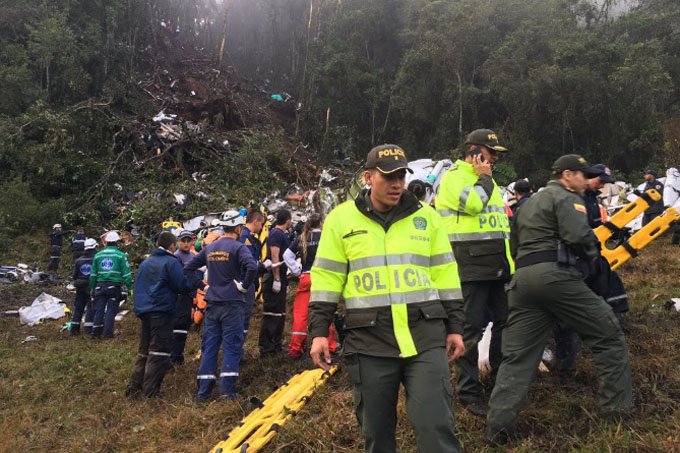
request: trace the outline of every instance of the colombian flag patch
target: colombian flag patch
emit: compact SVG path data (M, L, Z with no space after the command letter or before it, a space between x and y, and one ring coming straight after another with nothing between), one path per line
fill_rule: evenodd
M587 214L587 211L585 206L581 204L575 203L574 206L575 210L584 214Z

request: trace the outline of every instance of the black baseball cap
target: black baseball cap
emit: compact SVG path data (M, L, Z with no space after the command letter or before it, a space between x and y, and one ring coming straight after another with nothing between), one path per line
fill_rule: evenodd
M477 145L484 146L492 150L500 152L504 152L509 151L504 147L499 145L498 139L496 133L489 129L478 129L471 132L467 137L465 143L466 145L471 144Z
M646 171L645 169L645 175L648 174L652 175L655 178L657 178L657 172L651 169L647 169Z
M531 192L531 188L530 184L527 180L523 179L518 179L515 183L513 187L514 192L524 194L529 193Z
M366 165L366 169L376 169L385 175L399 170L404 169L413 174L413 170L408 167L408 161L404 150L399 146L391 144L385 144L373 148L367 155Z
M616 181L611 177L612 173L610 168L603 164L595 164L592 168L600 172L599 177L600 181L605 184L609 183L613 183Z
M592 178L600 176L600 172L589 165L585 158L579 155L573 154L569 154L562 156L555 161L552 166L553 175L560 175L564 170L577 171L582 171L587 178Z

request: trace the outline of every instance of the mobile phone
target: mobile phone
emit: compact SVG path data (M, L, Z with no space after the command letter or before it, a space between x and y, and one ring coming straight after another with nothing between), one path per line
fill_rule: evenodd
M475 147L473 151L472 151L470 155L473 157L480 156L480 162L485 162L486 160L483 155L480 147Z

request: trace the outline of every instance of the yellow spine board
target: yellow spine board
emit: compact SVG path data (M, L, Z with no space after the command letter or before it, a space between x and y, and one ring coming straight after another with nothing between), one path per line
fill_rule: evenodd
M672 224L680 220L680 212L673 208L667 208L663 214L657 217L636 233L627 241L630 247L636 252L640 250L646 246L669 229ZM603 247L602 254L609 262L612 270L616 269L629 260L632 256L629 250L622 245L620 245L613 250Z
M618 228L622 228L646 210L650 205L642 198L637 198L637 199L623 207L620 211L613 215L609 221ZM611 237L613 233L608 227L601 226L593 230L598 240L604 245L607 240ZM652 200L657 201L661 199L661 194L653 188L645 192Z
M294 416L301 407L306 403L317 388L325 383L331 375L337 371L337 367L333 366L327 373L320 369L308 370L295 375L285 384L279 388L268 398L264 401L262 407L255 409L242 420L237 427L233 429L226 440L219 443L210 451L213 453L250 452L257 452L269 442L276 434L279 428Z

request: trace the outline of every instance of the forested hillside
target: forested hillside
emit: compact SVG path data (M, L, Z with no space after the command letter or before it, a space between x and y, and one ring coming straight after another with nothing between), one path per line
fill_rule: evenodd
M569 0L134 0L107 2L96 0L25 1L7 0L0 5L0 187L1 243L6 244L10 235L62 221L68 224L121 225L132 218L143 225L167 214L184 216L233 203L245 204L291 182L312 186L317 168L304 163L353 167L373 144L395 141L415 157L449 157L468 131L482 126L496 129L512 152L496 169L501 183L522 175L544 182L550 163L560 154L574 151L607 163L620 175L639 181L643 167L677 165L680 146L680 3L673 0L607 1ZM179 139L151 119L162 109L178 116ZM174 192L196 194L187 205L177 206L170 195ZM271 94L291 94L285 104L271 100Z

